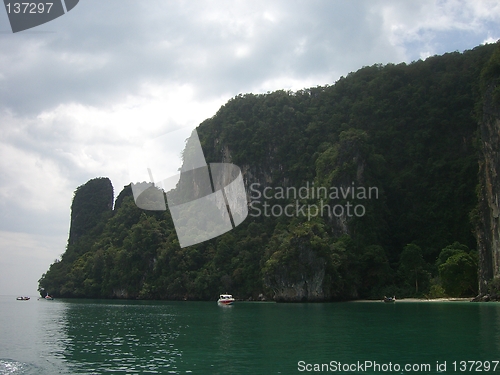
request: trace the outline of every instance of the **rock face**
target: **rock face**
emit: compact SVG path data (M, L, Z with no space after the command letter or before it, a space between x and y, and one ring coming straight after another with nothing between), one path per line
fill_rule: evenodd
M330 295L323 290L323 283L325 275L325 267L326 263L324 258L318 256L313 249L311 249L307 242L301 239L294 239L295 244L290 245L295 248L296 264L291 268L289 263L281 261L275 268L266 278L265 283L274 291L274 299L279 302L322 301L326 299L330 299Z
M114 197L112 184L109 178L96 178L89 181L85 184L77 188L75 192L71 208L71 223L68 244L70 245L75 243L77 239L86 234L97 225L103 213L112 211Z
M490 85L484 97L483 116L480 125L481 140L482 144L479 165L479 172L480 184L478 214L476 226L476 235L479 254L479 292L482 296L488 292L488 283L492 278L500 275L500 231L499 220L500 210L499 206L500 186L500 106L494 103L492 94L494 87Z
M336 272L330 256L320 247L313 245L314 230L309 231L309 226L305 233L292 237L285 243L279 241L268 246L271 254L264 278L264 285L273 291L273 299L278 302L313 302L352 299L358 298L356 287L334 282ZM353 189L354 184L362 186L365 178L364 171L367 164L368 151L365 146L368 138L366 132L352 129L342 134L338 145L333 146L320 155L323 160L323 167L318 173L323 176L335 176L315 181L326 186L335 186L346 191ZM271 152L262 164L255 166L241 165L247 192L254 183L262 191L265 187L282 186L287 187L295 185L290 180L281 177L283 168L277 161L275 155ZM331 211L324 214L334 239L350 234L349 219L346 212L335 217ZM215 143L220 145L223 162L231 164L233 151L227 146L223 146L218 139ZM273 178L277 171L280 178Z

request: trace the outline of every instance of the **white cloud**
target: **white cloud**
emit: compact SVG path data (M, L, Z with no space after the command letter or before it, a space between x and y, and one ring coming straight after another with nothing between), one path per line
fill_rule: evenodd
M419 56L421 60L424 60L431 56L432 56L431 52L427 51L423 51L421 52L420 52Z
M54 160L46 159L41 155L17 148L12 145L6 144L0 144L0 168L3 172L2 183L0 186L0 198L3 203L14 201L18 204L21 209L28 211L40 211L46 214L49 214L56 210L66 209L67 203L59 197L68 197L66 193L69 187L67 181L62 175L58 166Z
M99 70L104 68L112 62L112 59L109 53L95 53L85 52L81 53L73 51L71 52L63 52L57 53L54 58L58 63L58 65L62 65L67 67L71 70L77 74L87 74L94 70Z
M0 192L0 196L5 199L24 198L18 202L23 208L50 210L63 192L71 191L91 178L101 176L109 176L119 192L122 187L130 182L128 175L128 155L148 140L178 128L185 127L192 129L205 119L212 116L227 98L214 99L203 102L197 100L194 88L188 85L180 86L176 85L145 83L136 95L128 95L118 102L110 106L97 107L75 103L64 103L51 110L46 110L34 118L19 118L7 112L1 118L3 138L8 142L0 144L0 169L4 172ZM64 208L68 208L68 201L64 202Z
M408 59L413 59L417 56L427 56L456 50L455 46L459 46L465 37L477 40L476 44L462 46L461 50L471 48L480 43L481 35L487 34L490 40L500 38L500 30L498 26L500 22L500 3L488 1L467 0L427 1L415 2L375 2L373 7L378 8L383 18L383 25L386 36L392 45L403 50ZM494 30L490 30L493 22L497 25ZM452 41L443 41L444 38L456 39ZM453 37L447 35L452 33Z
M489 44L496 43L500 38L497 38L489 37L483 41L482 44Z

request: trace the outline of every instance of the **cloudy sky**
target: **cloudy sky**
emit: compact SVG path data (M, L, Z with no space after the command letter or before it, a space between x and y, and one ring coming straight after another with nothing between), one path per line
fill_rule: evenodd
M0 294L36 296L37 281L50 264L64 252L68 234L71 202L74 189L92 178L106 176L112 180L116 196L129 181L127 157L149 139L182 127L194 128L203 120L214 115L227 100L241 93L262 93L279 89L297 89L334 83L337 79L364 66L380 63L410 62L437 54L470 49L480 44L493 42L500 38L500 3L496 1L422 1L246 0L189 1L173 0L82 0L75 8L60 18L32 29L12 34L5 9L0 9Z

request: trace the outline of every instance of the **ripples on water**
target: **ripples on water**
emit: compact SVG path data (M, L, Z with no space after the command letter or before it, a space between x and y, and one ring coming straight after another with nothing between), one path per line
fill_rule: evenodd
M8 360L1 360L0 358L0 374L4 375L13 374L20 374L26 371L27 365L16 361Z
M182 354L180 350L175 347L175 341L179 334L179 329L175 323L175 314L165 312L169 307L165 305L114 305L92 304L77 304L76 308L71 306L68 312L65 330L67 336L65 346L64 355L66 359L77 359L80 365L84 363L87 371L99 373L112 371L121 372L156 373L163 371L176 372L176 362ZM73 370L78 371L78 367Z
M175 321L176 315L167 304L152 304L128 302L76 301L40 301L26 302L22 305L3 300L0 304L0 324L8 322L7 329L2 331L0 342L0 358L7 354L14 358L24 358L24 362L7 359L0 359L0 375L13 374L70 374L135 373L139 374L178 373L177 362L182 355L181 351L175 344L181 328Z
M446 360L495 360L500 350L500 304L445 304L405 303L390 305L379 303L301 304L238 303L231 307L218 307L215 302L166 302L65 300L20 302L0 296L0 375L104 374L108 373L121 374L285 374L298 373L297 362L302 360L308 363L327 363L333 360L347 362L360 360L431 363Z

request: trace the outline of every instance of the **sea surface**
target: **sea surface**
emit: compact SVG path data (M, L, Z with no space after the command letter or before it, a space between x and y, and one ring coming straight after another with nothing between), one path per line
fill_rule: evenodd
M387 374L420 373L424 374L451 373L500 373L500 303L441 302L362 302L307 304L282 304L263 302L239 302L229 307L221 307L214 302L182 302L79 300L44 300L16 301L15 296L0 296L0 374L281 374L318 373L357 374L372 373Z

